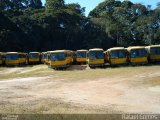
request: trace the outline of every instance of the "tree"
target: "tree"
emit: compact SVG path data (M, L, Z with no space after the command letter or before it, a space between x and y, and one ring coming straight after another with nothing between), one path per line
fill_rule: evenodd
M30 2L29 6L33 8L39 9L42 8L42 4L41 0L30 0Z
M81 6L77 3L71 3L73 4L68 4L66 5L66 9L76 13L76 14L83 15L85 14L85 7L81 8Z
M11 4L11 9L15 10L19 10L24 9L24 6L22 2L24 0L10 0L12 5Z
M10 0L0 0L0 10L4 10L11 9L11 4Z
M98 47L105 49L117 46L141 45L160 44L160 8L152 9L141 4L135 4L131 2L126 0L122 2L117 0L106 0L94 8L90 13L88 17L84 16L85 8L82 8L79 4L75 3L69 4L64 4L64 0L47 0L46 3L45 10L41 5L41 0L0 0L0 50L7 51L45 51L57 49L70 49L74 50L79 49L87 49L91 48Z
M65 4L64 6L64 0L46 0L46 4L45 7L47 12L53 12L61 9L64 8Z
M160 9L160 2L158 2L157 5L157 9Z
M105 0L105 1L101 3L94 9L90 12L89 17L94 20L93 22L98 25L103 26L105 26L105 32L113 39L117 41L117 45L120 46L128 46L129 44L134 42L135 43L141 45L149 44L150 43L146 41L146 38L147 34L153 34L153 28L152 31L150 26L149 28L149 30L147 25L151 26L150 25L149 20L153 12L152 10L141 4L135 4L129 1L123 1L123 2L112 0ZM100 19L96 21L95 20L94 18ZM149 35L153 38L154 35ZM157 20L158 17L154 18ZM101 21L103 18L103 22Z

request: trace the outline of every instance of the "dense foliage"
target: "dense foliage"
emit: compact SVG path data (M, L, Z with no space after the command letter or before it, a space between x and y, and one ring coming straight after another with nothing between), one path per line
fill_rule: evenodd
M143 45L160 44L160 3L157 3L157 8L151 10L151 6L145 6L141 4L135 4L127 0L122 2L115 0L106 0L97 6L90 12L88 17L84 16L85 9L78 4L77 3L67 4L62 0L46 0L45 6L42 6L41 0L0 0L0 51L45 51L59 49L70 49L74 50L83 48L87 49L95 47L98 47L106 49L115 46Z

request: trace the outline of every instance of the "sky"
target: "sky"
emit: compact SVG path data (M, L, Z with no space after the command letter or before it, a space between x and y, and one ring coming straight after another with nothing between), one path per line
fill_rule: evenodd
M64 0L66 4L69 3L78 3L82 6L80 7L86 7L85 11L86 9L85 15L86 13L86 17L92 9L93 10L100 2L105 1L103 0ZM144 5L151 5L153 9L154 7L155 9L157 2L160 2L160 0L130 0L131 2L136 3L140 3ZM45 3L45 0L42 0L43 4ZM122 1L124 0L120 0Z

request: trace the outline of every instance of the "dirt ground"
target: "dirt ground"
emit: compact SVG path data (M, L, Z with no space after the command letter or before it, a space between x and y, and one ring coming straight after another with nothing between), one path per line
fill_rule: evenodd
M55 71L49 68L45 65L37 65L33 66L14 68L6 68L4 67L0 68L0 113L160 113L160 65L148 66L126 67L106 68L90 69L86 66L73 66L65 71Z

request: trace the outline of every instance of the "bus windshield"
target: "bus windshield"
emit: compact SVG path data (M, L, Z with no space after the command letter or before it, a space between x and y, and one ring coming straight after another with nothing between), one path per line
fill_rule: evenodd
M103 51L90 51L89 54L89 58L92 59L104 59Z
M160 48L150 48L150 53L153 55L160 55Z
M51 54L51 60L56 61L60 61L65 60L65 57L64 53L53 53L55 54Z
M29 58L39 58L39 54L37 53L30 53L29 56Z
M135 49L130 51L132 52L129 54L131 54L131 58L145 57L147 56L147 51L144 49Z
M86 58L86 52L77 52L77 58Z
M18 54L7 54L6 56L6 60L17 60L18 58Z
M126 51L122 50L114 50L116 51L111 51L110 54L111 58L126 58Z
M44 59L48 58L47 57L47 54L44 54Z

